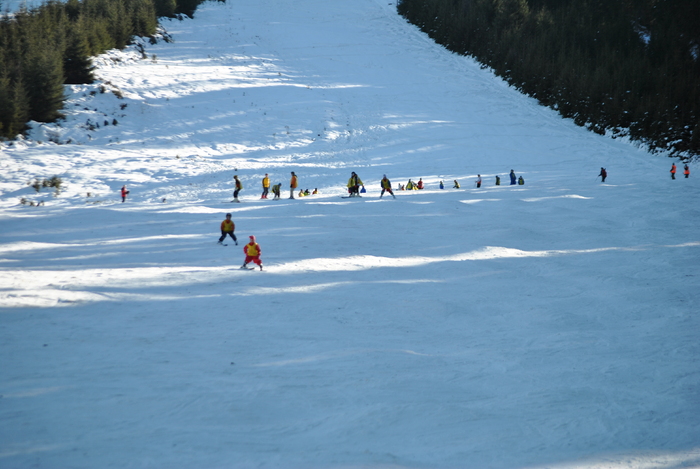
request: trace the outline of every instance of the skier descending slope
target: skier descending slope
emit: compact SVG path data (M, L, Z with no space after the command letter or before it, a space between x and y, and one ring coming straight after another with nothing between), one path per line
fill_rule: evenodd
M250 242L244 246L243 250L246 256L243 264L240 269L248 269L247 264L253 262L258 265L261 271L263 270L263 266L260 258L261 252L261 247L257 244L255 236L250 235Z
M385 192L385 191L392 195L392 196L395 200L396 197L393 193L390 180L388 179L386 175L383 175L383 179L381 180L381 184L382 190L380 196L380 198L382 198Z
M234 233L235 229L235 224L230 217L232 217L231 213L227 213L224 222L223 220L220 227L221 229L221 236L218 241L218 244L222 244L228 234L233 240L237 246L237 239Z

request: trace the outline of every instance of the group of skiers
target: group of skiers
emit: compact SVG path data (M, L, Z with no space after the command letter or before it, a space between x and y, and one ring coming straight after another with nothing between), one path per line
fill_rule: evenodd
M244 262L240 269L248 269L247 264L252 262L259 266L260 270L263 270L262 260L260 258L262 251L254 235L249 236L250 242L244 246L243 250L245 255ZM235 245L238 245L237 238L235 234L235 223L233 222L231 213L227 213L224 221L222 222L220 227L221 231L221 236L218 241L218 244L222 244L228 235L234 240Z
M605 167L601 167L598 177L601 177L601 182L605 182L607 175L607 171ZM675 163L672 163L672 166L670 170L671 179L675 180L675 176L677 171L677 167ZM684 173L685 178L689 178L690 173L690 169L688 165L684 163L683 175Z
M263 265L260 258L262 251L255 237L251 235L249 243L244 246L245 259L241 269L248 269L247 265L252 262L257 265L263 271ZM238 245L237 238L235 234L235 223L231 220L232 214L227 212L225 220L220 224L221 236L217 242L222 245L227 236L231 237L236 245ZM354 170L348 181L347 186L349 197L360 197L360 193L366 192L362 181ZM266 173L262 181L263 192L260 199L267 199L271 188L275 200L280 199L281 182L270 187L270 176ZM380 199L388 192L395 200L396 196L393 191L391 182L384 173L380 182L381 190ZM399 185L399 190L421 190L425 188L424 183L420 177L418 182L414 182L410 178L406 185ZM243 187L238 175L233 175L235 187L233 202L239 202L238 196ZM298 178L292 170L290 182L290 199L294 199L294 193L298 186ZM518 177L512 168L509 175L511 185L524 185L524 179L522 175ZM599 176L605 182L607 175L607 168L601 167ZM479 173L475 182L475 187L480 188L483 181ZM121 189L123 203L128 193L125 185ZM683 173L687 179L690 174L690 168L685 164ZM676 169L675 162L670 171L672 179L675 179ZM299 191L299 197L311 194L308 189ZM454 180L453 188L460 188L459 180ZM500 176L495 175L495 185L500 185ZM439 183L440 190L446 188L442 179ZM318 190L314 189L313 194L317 194Z
M670 172L672 180L673 179L675 179L675 176L677 168L675 163L673 163ZM690 174L690 170L688 165L686 163L684 166L684 170L683 175L684 173L685 178L688 178Z
M359 197L361 193L365 193L366 191L364 184L356 172L353 171L347 183L348 197ZM262 182L262 190L261 199L268 199L269 192L272 191L274 201L281 198L281 183L270 186L270 181L269 174L265 173ZM405 185L399 184L398 190L423 190L426 186L420 177L418 183L410 179ZM384 174L380 184L382 190L380 197L381 199L386 191L395 198L390 180ZM298 177L292 170L289 184L290 192L289 199L295 199L295 191L298 187ZM238 175L234 175L234 190L232 202L240 202L238 197L243 187ZM523 176L517 177L512 169L510 175L510 185L518 184L523 186L525 182ZM316 187L312 193L309 189L299 190L298 196L301 197L318 194L318 190ZM482 179L480 173L475 182L476 187L480 188L482 184ZM461 187L458 180L453 180L453 188L459 189ZM495 175L495 185L500 185L500 176ZM445 188L444 181L439 181L440 190Z

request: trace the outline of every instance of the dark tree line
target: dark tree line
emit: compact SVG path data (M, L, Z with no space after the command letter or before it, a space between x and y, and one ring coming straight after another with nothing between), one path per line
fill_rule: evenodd
M399 0L398 12L451 51L473 57L520 90L591 130L602 134L608 131L617 136L629 136L648 145L653 150L670 150L673 155L684 157L700 155L700 0Z
M92 57L112 48L122 49L131 43L133 36L152 37L156 32L158 17L182 14L192 16L201 0L68 0L64 2L51 0L38 7L30 9L22 9L12 15L4 14L0 19L0 138L12 138L25 130L27 121L51 122L63 116L61 112L65 100L63 84L85 84L94 82Z

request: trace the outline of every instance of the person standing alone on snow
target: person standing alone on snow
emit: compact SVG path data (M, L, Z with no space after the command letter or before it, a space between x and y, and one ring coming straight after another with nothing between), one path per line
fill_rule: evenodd
M476 181L476 187L479 188L481 187L482 181L480 174L478 174L478 179Z
M240 202L238 198L238 194L243 189L242 184L238 177L238 175L234 175L235 189L233 194L234 200L233 198L232 202Z
M675 163L673 163L670 171L672 179L675 179L676 170L676 166Z
M298 181L297 177L293 171L291 172L290 187L290 199L294 199L294 191L297 187L298 185Z
M392 195L394 199L396 198L392 191L391 184L390 180L388 179L386 175L384 175L382 181L381 179L381 184L382 190L380 196L381 199L385 192L385 191Z
M126 196L130 193L127 189L125 184L121 189L122 204L123 203L124 203L126 199Z
M688 178L690 174L690 170L688 165L686 163L684 166L684 172L685 178Z
M262 180L262 184L263 192L262 191L261 199L267 199L267 197L270 185L270 181L267 172Z
M607 176L607 172L605 168L601 167L600 173L598 176L602 178L602 181L600 182L605 182L605 180Z
M261 252L261 247L257 244L255 236L250 236L250 242L244 246L243 250L246 256L243 264L240 269L246 269L248 263L252 262L258 265L261 271L263 270L262 262L260 258Z
M231 218L231 213L227 213L226 218L221 224L221 236L218 241L219 244L222 244L228 234L233 240L237 246L237 239L234 233L235 229L235 224Z

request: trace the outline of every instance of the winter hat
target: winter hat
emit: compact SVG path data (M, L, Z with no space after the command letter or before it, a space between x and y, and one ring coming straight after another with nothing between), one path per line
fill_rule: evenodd
M256 240L255 236L252 235L248 237L250 238L252 242L256 242Z

